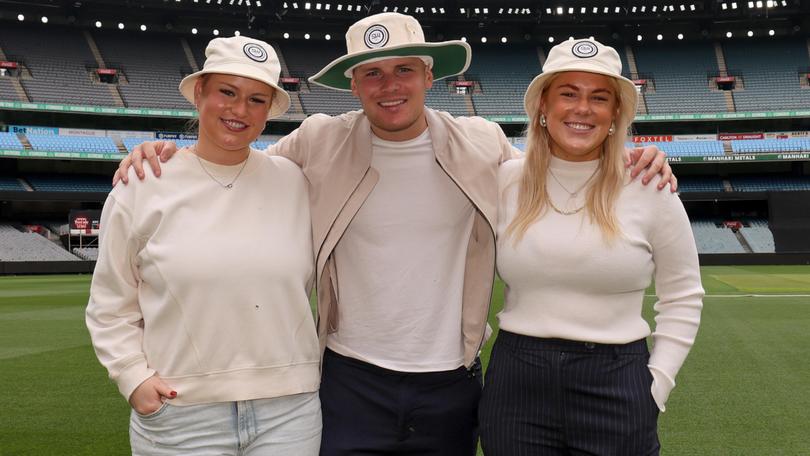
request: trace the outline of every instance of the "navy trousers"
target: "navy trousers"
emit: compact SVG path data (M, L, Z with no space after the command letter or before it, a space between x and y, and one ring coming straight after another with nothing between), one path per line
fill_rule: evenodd
M660 447L657 432L658 409L650 391L652 376L647 366L649 355L645 339L622 345L605 345L557 339L542 339L501 331L494 345L488 370L480 408L481 442L485 454L493 456L592 455L641 456L658 455Z
M321 456L376 455L410 455L475 456L477 440L477 409L481 394L481 368L478 362L470 369L463 367L451 371L420 373L409 373L393 371L338 354L327 349L324 358L320 393L323 421Z

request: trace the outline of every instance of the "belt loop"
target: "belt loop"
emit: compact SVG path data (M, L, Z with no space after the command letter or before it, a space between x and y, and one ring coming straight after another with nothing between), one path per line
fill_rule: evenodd
M618 347L617 345L613 345L612 347L613 355L613 360L618 359L619 355L618 351Z

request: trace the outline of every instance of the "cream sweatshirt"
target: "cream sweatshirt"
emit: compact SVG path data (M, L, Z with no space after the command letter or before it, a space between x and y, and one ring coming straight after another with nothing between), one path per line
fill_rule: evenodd
M126 399L145 380L156 373L179 394L171 403L177 405L269 398L318 390L319 382L319 348L308 297L314 269L306 180L297 166L286 159L253 151L231 190L224 188L205 173L204 168L223 183L230 182L242 166L221 166L208 162L199 162L193 153L180 153L162 166L163 175L159 180L150 175L142 183L131 173L129 185L117 185L108 197L102 213L99 256L92 282L86 320L97 356Z
M517 245L503 234L516 213L517 183L525 160L520 159L506 162L499 169L499 189L501 197L497 230L498 272L508 286L504 309L499 315L500 327L511 332L530 336L612 344L624 344L652 335L653 341L649 366L654 379L651 392L661 411L675 383L675 378L693 343L699 326L703 295L696 249L688 218L678 197L666 190L658 192L655 181L644 187L638 178L624 186L615 207L623 235L610 246L605 241L598 226L591 224L585 210L573 215L562 215L549 208L529 229ZM568 162L552 157L551 169L562 185L549 176L547 187L552 202L560 209L574 209L584 205L586 190L572 200L562 186L572 193L579 188L598 166L598 161ZM654 304L656 326L653 332L641 315L644 293L654 276L658 301Z

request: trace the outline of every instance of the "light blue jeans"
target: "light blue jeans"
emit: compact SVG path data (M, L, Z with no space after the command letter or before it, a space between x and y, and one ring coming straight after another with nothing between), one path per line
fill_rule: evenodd
M276 456L317 456L320 446L322 422L318 392L313 392L268 399L183 406L173 406L166 403L154 413L144 416L132 411L130 421L130 442L133 456L172 456L179 455L212 456L216 455L247 456L271 455Z

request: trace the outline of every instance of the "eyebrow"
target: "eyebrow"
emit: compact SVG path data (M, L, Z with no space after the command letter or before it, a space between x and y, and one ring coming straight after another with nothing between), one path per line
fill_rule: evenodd
M236 90L241 90L240 88L224 81L219 81L219 83L231 89ZM251 96L261 96L270 97L273 95L268 93L260 92L256 92L248 95Z
M580 88L571 84L562 84L557 87L557 89L565 88L569 88L578 91L582 90ZM612 94L614 93L610 90L605 88L600 88L593 90L592 94L593 93L601 93L605 92L606 93Z

